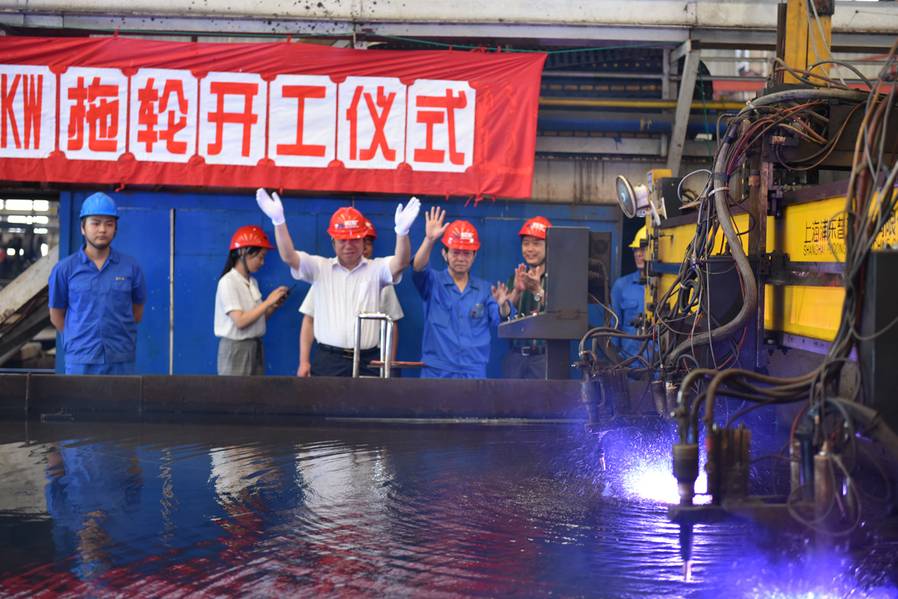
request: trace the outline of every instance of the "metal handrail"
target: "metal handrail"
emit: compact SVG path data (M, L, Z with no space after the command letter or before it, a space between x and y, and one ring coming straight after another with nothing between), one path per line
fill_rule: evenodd
M355 323L355 328L353 352L353 367L352 374L353 378L359 378L360 364L360 352L362 321L367 320L380 321L380 378L390 378L393 350L395 321L389 316L383 313L359 313Z

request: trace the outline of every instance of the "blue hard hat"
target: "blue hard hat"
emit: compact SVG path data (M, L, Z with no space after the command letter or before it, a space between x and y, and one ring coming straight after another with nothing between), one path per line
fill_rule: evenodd
M110 216L115 218L119 217L116 204L111 197L101 192L97 192L85 199L81 207L79 219L89 216Z

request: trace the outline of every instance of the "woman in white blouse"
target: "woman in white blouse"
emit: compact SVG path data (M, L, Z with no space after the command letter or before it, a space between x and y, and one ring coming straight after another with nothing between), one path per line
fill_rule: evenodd
M217 370L219 375L264 375L264 358L262 339L266 331L266 318L285 302L288 291L286 286L277 287L263 300L256 280L252 275L262 267L267 251L273 247L265 233L258 226L244 226L237 229L231 239L228 258L218 282L215 301L214 332L219 339Z

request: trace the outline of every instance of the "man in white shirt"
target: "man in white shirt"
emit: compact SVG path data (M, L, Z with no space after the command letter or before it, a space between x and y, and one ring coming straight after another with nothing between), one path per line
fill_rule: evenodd
M298 311L303 315L300 334L299 349L300 360L297 375L302 377L311 376L311 356L314 339L314 295L315 287L313 286L308 292ZM403 318L404 314L393 286L386 286L381 291L381 311L388 316L395 322ZM363 257L370 260L373 255L373 245L377 236L376 229L370 221L366 220L365 224L367 229L363 242ZM392 353L394 360L398 343L398 325L394 324ZM366 369L362 363L363 374L374 373L374 369Z
M410 262L411 253L408 232L420 209L418 198L411 198L405 207L398 205L395 215L396 246L394 256L369 260L363 256L363 240L367 231L364 217L353 207L342 207L332 215L328 229L336 256L330 259L296 250L286 225L283 206L277 193L269 194L263 189L258 189L256 197L259 207L272 221L280 257L291 269L293 278L314 284L313 304L314 312L314 337L318 342L318 349L311 364L311 374L315 376L351 376L353 353L355 320L360 312L381 312L381 290L400 281L402 272ZM378 357L379 327L376 322L367 322L363 324L360 346L361 363L365 364Z

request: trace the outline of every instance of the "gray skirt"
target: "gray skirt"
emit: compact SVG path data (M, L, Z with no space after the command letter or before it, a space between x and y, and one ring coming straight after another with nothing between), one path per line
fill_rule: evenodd
M254 338L242 340L234 340L220 337L217 360L217 370L219 375L264 375L264 352L261 338Z

